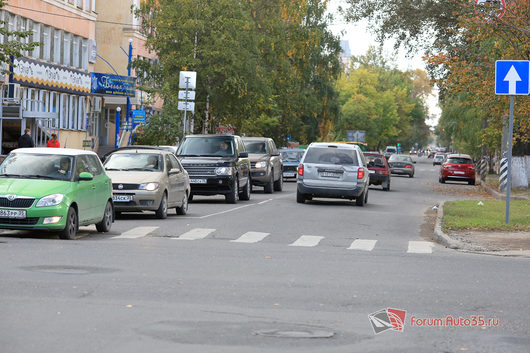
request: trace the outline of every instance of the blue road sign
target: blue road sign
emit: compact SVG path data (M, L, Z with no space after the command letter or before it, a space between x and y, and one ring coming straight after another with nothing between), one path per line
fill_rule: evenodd
M510 60L498 60L496 63L495 78L496 76L495 89L495 93L498 95L528 95L530 92L530 61L518 60L508 61Z
M146 117L146 113L145 110L133 110L132 113L132 120L133 124L145 124Z

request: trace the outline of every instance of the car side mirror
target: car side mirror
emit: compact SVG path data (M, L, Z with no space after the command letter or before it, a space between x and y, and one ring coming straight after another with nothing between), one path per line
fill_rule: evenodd
M93 180L93 175L91 173L87 172L83 172L79 174L79 181L88 181Z
M276 153L272 153L271 156L280 156L280 153L278 152Z
M416 161L413 161L414 164L416 164Z
M239 154L239 158L248 158L248 152L242 152Z

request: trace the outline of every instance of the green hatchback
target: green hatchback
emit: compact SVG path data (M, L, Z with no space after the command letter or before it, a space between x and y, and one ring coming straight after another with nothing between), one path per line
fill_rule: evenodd
M0 229L57 231L61 239L74 239L79 227L95 223L98 232L108 232L111 228L114 217L112 197L112 185L97 155L93 152L73 149L38 148L21 148L11 152L0 165Z

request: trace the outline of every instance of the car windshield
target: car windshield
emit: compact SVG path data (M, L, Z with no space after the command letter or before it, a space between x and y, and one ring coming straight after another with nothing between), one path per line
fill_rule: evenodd
M386 150L386 152L391 153L395 153L397 152L396 148L391 148L387 147Z
M114 153L109 156L105 162L105 170L136 171L150 171L157 172L163 170L162 154L144 153Z
M394 161L403 162L410 162L412 161L410 157L402 155L397 155L393 154L395 155L390 156L389 161L396 162Z
M72 176L72 168L74 160L74 156L43 154L18 153L12 153L0 164L0 177L31 178L39 179L62 180L70 180Z
M268 153L266 143L262 141L244 141L245 146L248 153L257 154L264 154Z
M304 163L325 164L352 165L358 165L357 157L355 151L348 149L326 148L309 148L304 159Z
M447 163L451 163L466 164L473 164L472 160L468 158L456 157L450 157L452 158L448 158Z
M444 156L442 155L437 155L436 154L435 159L444 159Z
M383 160L383 157L378 155L365 155L365 158L369 167L385 167L385 164Z
M222 137L194 137L192 138L186 138L179 147L178 154L180 156L233 156L235 152L232 138Z
M303 155L304 151L281 151L282 160L285 162L299 162L301 159Z

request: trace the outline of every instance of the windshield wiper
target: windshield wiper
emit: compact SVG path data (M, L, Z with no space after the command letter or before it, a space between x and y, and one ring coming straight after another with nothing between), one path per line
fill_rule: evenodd
M15 174L0 174L1 177L24 177L23 175Z
M105 170L110 171L121 171L124 169L114 168L105 168Z
M177 156L182 157L198 157L202 155L197 154L182 154Z
M35 179L44 179L57 180L57 178L46 175L39 175L36 174L32 175L25 175L21 177L25 177Z
M134 168L122 169L125 171L150 171L159 170L156 168L150 168L145 167L141 168Z

